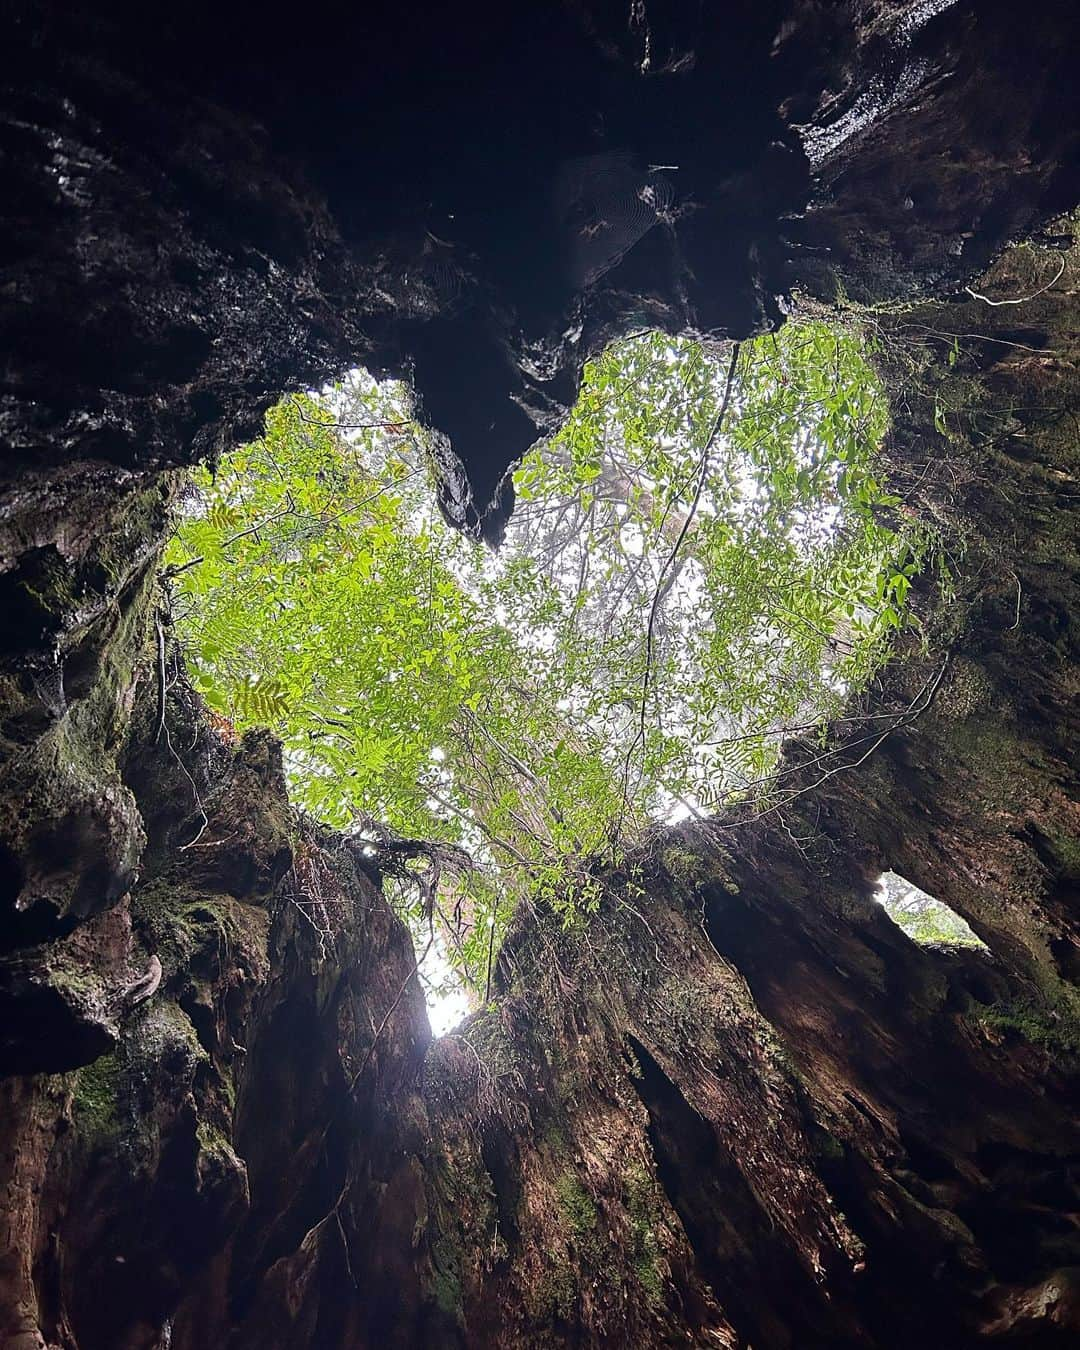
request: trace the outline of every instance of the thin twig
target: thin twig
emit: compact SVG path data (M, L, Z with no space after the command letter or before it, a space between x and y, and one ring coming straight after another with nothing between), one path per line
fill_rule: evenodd
M492 914L489 921L490 926L489 943L487 958L487 968L484 999L485 1005L490 1001L492 969L494 949L495 931L496 927L494 919L494 914Z
M165 639L164 630L159 617L155 616L155 623L157 642L158 674L158 722L153 744L157 744L165 727L166 694L165 673Z
M352 1077L345 1094L346 1099L351 1096L372 1057L384 1029L399 1005L410 982L418 976L421 966L428 956L434 941L433 931L422 954L415 962L414 966L408 973L397 994L379 1025L372 1042L362 1060L360 1066Z
M627 752L623 775L623 812L625 812L631 759L638 746L645 744L646 732L647 701L652 669L652 653L657 615L661 599L665 592L665 580L676 559L695 516L706 483L711 449L722 427L730 403L741 347L741 343L735 343L732 350L722 401L711 431L703 450L697 484L691 504L671 551L660 572L650 608L646 633L645 662L640 699L639 725L637 733Z
M1017 587L1015 621L1004 631L1011 631L1019 626L1020 620L1022 591L1020 579L1014 571L1012 575Z
M376 500L386 492L415 478L425 471L419 467L395 482L381 484L377 491L355 502L347 503L341 511L329 517L317 514L310 514L305 519L316 520L325 527L334 523L349 512L354 512ZM266 517L252 526L233 535L221 542L220 549L223 552L240 539L255 534L266 526L289 515L296 515L304 520L289 493L290 505L282 510ZM178 566L172 564L161 573L162 580L169 581L205 561L205 555L200 555Z
M858 738L805 764L797 765L777 777L794 775L832 756L872 738L872 745L854 761L838 765L825 771L813 782L790 793L785 798L767 805L754 815L729 822L713 821L713 828L722 830L738 828L769 815L819 787L836 774L858 767L893 733L907 727L931 705L950 662L947 654L940 668L895 723L876 736Z
M1030 295L1019 298L1010 298L999 300L993 300L975 291L969 287L964 287L965 291L975 299L994 307L1018 305L1026 303L1036 298L1052 288L1064 273L1066 266L1066 259L1061 257L1059 270L1052 280Z
M403 419L367 422L325 421L307 416L298 402L297 396L293 395L290 401L300 420L308 424L327 429L391 429L405 435L404 428L414 428L416 424L413 419L407 417Z

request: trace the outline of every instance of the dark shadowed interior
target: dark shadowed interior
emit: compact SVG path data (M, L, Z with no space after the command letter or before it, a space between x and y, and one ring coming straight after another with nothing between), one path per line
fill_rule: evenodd
M737 0L550 0L546 3L376 6L137 5L13 1L4 7L0 140L0 1346L14 1350L329 1350L359 1347L721 1346L734 1350L1075 1345L1080 1328L1078 627L1077 18L1055 0ZM452 525L496 542L515 503L506 470L573 405L585 363L614 339L652 328L720 345L776 330L792 314L841 324L857 313L879 338L875 359L894 414L887 449L900 507L963 532L948 588L930 574L915 585L926 643L906 635L825 769L807 741L784 749L785 809L672 826L604 877L610 897L583 940L537 910L520 912L495 964L490 999L455 1034L432 1040L408 931L386 901L378 864L354 842L297 819L272 735L226 738L183 674L158 573L186 469L255 436L273 402L361 367L408 378L436 438L439 503ZM969 924L981 947L914 942L873 899L886 871L935 897ZM320 930L299 903L313 867L335 902Z

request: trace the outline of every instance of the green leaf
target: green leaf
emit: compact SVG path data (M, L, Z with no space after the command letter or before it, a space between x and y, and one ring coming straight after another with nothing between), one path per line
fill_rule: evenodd
M905 525L881 527L874 511L901 503L883 489L875 459L888 425L884 397L856 339L815 324L792 325L742 347L722 428L728 358L689 340L651 333L617 345L586 364L580 397L561 431L525 455L513 476L517 505L498 554L444 525L427 472L431 451L403 390L356 372L333 398L291 394L268 412L264 436L224 458L216 475L195 474L200 509L180 519L168 561L205 560L175 577L176 621L205 701L243 727L267 724L283 739L293 800L340 829L370 814L404 835L454 842L476 855L476 872L453 880L445 911L494 915L502 933L521 894L541 893L571 928L601 903L602 888L588 870L588 853L629 845L678 798L719 806L774 771L780 728L836 714L838 680L855 691L873 677L897 628L925 547ZM463 932L450 957L479 981L488 953L488 930ZM339 423L392 423L407 430L344 432Z

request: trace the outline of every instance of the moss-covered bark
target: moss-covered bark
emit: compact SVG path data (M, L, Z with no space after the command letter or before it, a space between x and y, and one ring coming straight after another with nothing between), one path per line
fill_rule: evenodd
M841 1345L975 1344L990 1334L1065 1336L1072 1323L1069 1155L1077 1146L1065 1107L1078 1069L1070 936L1076 770L1067 752L1073 707L1075 554L1044 500L1075 482L1074 446L1056 409L1074 404L1070 256L1059 287L1039 300L1040 360L989 309L972 348L949 335L976 330L975 301L879 317L887 361L917 355L889 456L899 483L920 465L918 508L938 513L948 544L965 549L954 599L927 587L921 602L930 652L909 645L864 714L920 706L864 761L858 727L826 777L789 746L790 804L763 818L675 830L610 878L601 914L569 935L524 915L501 956L495 1004L429 1049L408 940L346 844L291 819L275 746L259 735L229 747L205 723L166 646L165 731L152 584L143 576L123 592L80 701L60 713L61 734L98 737L79 762L85 775L113 775L146 836L141 873L124 898L22 958L34 984L106 1039L77 1053L92 1063L8 1095L17 1152L8 1158L7 1331L85 1347L156 1343L168 1326L174 1346L686 1344ZM916 948L868 898L874 879L888 865L962 912L992 951L949 954ZM163 985L149 1004L127 1010L115 990L152 953L163 961ZM1018 249L979 285L1015 288L1027 255ZM48 1024L22 1053L47 1053L56 1028Z
M926 650L911 638L822 768L806 745L787 747L788 801L768 814L672 831L608 878L601 913L577 932L524 913L501 955L492 1005L432 1045L414 974L414 952L365 857L291 813L275 744L261 734L233 744L211 726L183 678L152 574L173 486L157 472L244 428L282 385L327 374L359 354L414 340L428 364L455 343L480 384L463 383L456 412L519 397L548 359L565 376L586 346L635 319L709 329L760 324L766 292L791 270L742 223L711 253L708 241L755 182L775 207L762 170L687 220L678 267L649 252L580 311L582 341L507 357L513 307L477 288L489 310L426 340L401 288L414 259L406 228L384 257L370 241L358 272L322 210L268 154L251 121L161 90L156 117L136 126L140 85L89 63L66 74L86 103L67 107L51 74L20 134L68 156L93 214L64 198L21 282L46 319L79 312L68 386L34 360L8 411L20 437L6 497L1 580L12 640L0 670L0 940L0 1187L0 1340L15 1350L230 1347L721 1345L727 1347L1069 1345L1080 1323L1075 1183L1077 798L1076 253L1070 220L1004 255L966 294L860 314L878 329L897 422L888 460L903 504L938 521L951 555L955 595L923 583ZM1067 162L1038 87L1016 88L1016 119L985 124L981 56L1045 32L1049 9L1013 20L997 4L951 17L946 80L832 162L817 218L834 266L797 268L830 303L837 279L864 302L966 278L965 244L982 253L1043 208ZM792 95L791 118L812 113L804 83L857 103L887 14L856 5L840 57L825 52L833 23L820 6L795 6L788 34L805 35L821 62ZM953 906L990 952L919 949L871 901L875 877L888 866ZM163 979L143 1004L122 993L156 955ZM951 137L968 159L932 166ZM42 164L27 155L25 180L41 192ZM123 361L101 357L115 330Z

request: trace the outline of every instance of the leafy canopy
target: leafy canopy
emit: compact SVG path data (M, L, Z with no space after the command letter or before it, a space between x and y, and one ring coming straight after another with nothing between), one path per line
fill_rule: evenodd
M765 792L784 736L819 725L874 674L903 615L924 542L897 514L874 465L888 417L883 395L854 339L816 325L793 326L724 354L653 332L618 344L587 366L580 398L562 431L527 454L512 475L518 503L498 553L446 526L437 510L429 472L430 438L413 420L405 389L358 373L321 395L287 396L267 415L265 435L194 477L194 494L167 553L178 626L197 685L210 707L238 728L267 724L283 739L294 799L319 820L377 836L380 821L398 834L462 847L473 858L431 895L453 964L481 986L494 946L521 895L539 896L572 918L598 903L592 861L624 845L656 819L716 810L737 796Z

